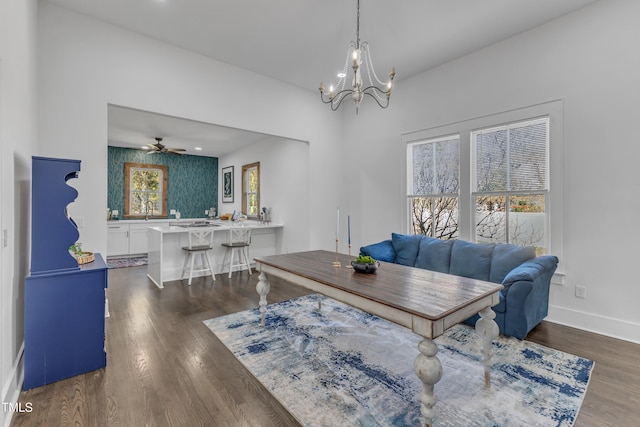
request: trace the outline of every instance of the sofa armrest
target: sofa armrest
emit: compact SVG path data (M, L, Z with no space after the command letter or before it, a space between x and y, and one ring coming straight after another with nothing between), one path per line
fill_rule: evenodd
M501 284L504 286L503 293L506 298L511 287L514 283L523 281L528 282L535 282L541 279L550 283L550 280L557 267L558 261L557 257L549 255L544 255L525 262L508 273Z

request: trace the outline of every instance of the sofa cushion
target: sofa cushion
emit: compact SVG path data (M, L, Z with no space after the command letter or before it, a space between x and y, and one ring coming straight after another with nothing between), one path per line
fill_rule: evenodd
M445 273L449 273L451 256L451 250L454 240L445 240L424 236L420 243L418 255L415 261L415 267L426 269L433 271Z
M481 280L488 281L490 272L492 254L495 244L484 243L480 244L459 240L455 240L452 246L450 268L449 273L460 276Z
M502 283L506 275L511 271L526 261L527 261L536 257L535 249L533 247L517 246L510 244L497 244L494 249L492 256L489 279L490 282L498 283Z
M396 259L396 255L391 239L390 239L377 243L361 247L359 253L365 256L370 256L376 260L381 261L395 263Z
M421 241L424 236L420 235L413 235L392 233L392 244L396 254L396 263L407 266L414 266L419 250L419 246Z

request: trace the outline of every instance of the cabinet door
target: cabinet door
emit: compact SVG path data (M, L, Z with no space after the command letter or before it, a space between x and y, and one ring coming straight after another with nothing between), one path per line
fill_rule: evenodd
M107 252L107 256L129 255L129 226L122 224L109 224L108 227Z
M139 224L131 224L129 231L129 254L146 254L148 251L148 242L147 234L148 228L153 225Z

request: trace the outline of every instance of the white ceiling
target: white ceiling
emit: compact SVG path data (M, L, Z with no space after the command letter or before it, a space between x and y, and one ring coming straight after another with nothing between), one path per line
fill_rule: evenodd
M343 66L348 43L356 37L356 1L333 0L45 0L50 2L162 41L316 92L320 81L331 82ZM360 39L369 43L378 76L386 75L393 64L397 72L397 85L406 78L530 29L595 2L594 0L361 0Z
M118 106L108 105L108 133L109 145L113 146L138 149L156 143L155 137L163 137L162 144L170 148L182 148L186 150L185 154L215 157L220 157L258 142L264 142L271 138L277 138L269 135L216 125L139 110Z

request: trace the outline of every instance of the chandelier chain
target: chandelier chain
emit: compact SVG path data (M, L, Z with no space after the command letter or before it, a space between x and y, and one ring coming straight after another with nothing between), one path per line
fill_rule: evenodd
M359 35L360 23L360 0L357 0L357 22L356 41L356 48L359 49L360 47L360 39Z

